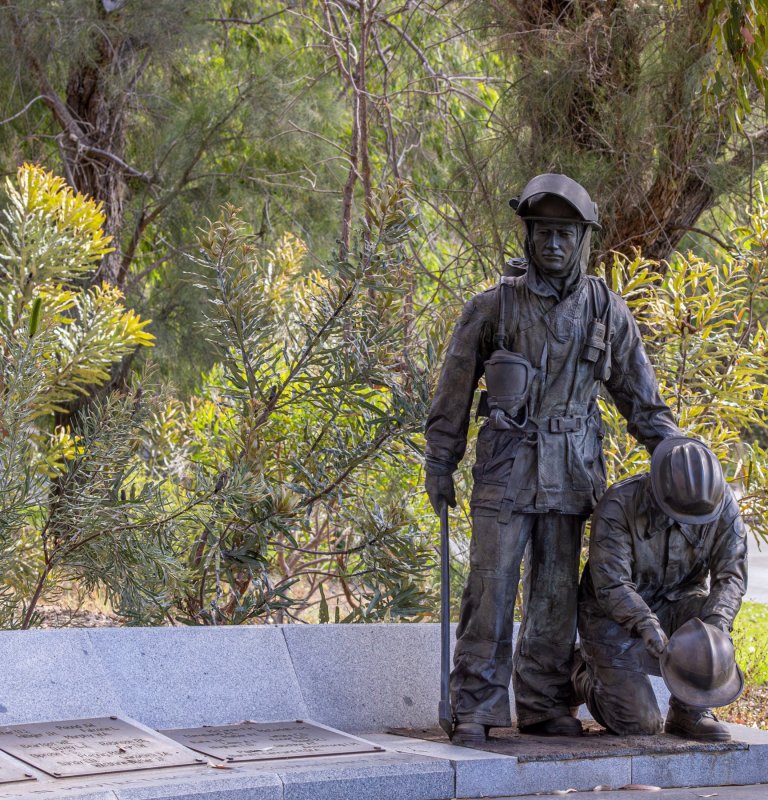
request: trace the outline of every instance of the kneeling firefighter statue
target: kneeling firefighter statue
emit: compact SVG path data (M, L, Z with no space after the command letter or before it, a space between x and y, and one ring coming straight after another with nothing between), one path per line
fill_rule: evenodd
M570 715L570 673L575 638L579 557L584 523L605 489L606 476L602 445L602 425L595 397L604 383L634 434L650 451L664 438L680 433L663 401L636 325L625 303L600 280L586 275L591 231L598 228L597 208L583 187L564 175L546 174L533 178L511 204L526 226L525 259L515 259L517 276L504 276L495 287L472 298L465 306L452 336L427 423L426 491L436 512L456 502L452 474L465 452L470 411L480 378L485 375L487 391L481 397L476 413L487 418L478 435L471 502L473 522L469 576L463 595L450 689L455 743L483 742L490 727L510 727L509 682L513 678L518 726L522 732L549 735L579 735L581 723ZM514 607L522 561L526 548L523 619L514 657L512 651Z

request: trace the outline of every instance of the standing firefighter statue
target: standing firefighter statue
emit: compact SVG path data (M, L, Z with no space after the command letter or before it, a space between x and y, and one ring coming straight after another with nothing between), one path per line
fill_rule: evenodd
M518 726L522 732L549 735L580 735L582 726L570 713L570 676L576 628L579 557L584 523L605 489L602 423L595 398L604 383L628 423L629 431L651 451L663 438L680 433L659 394L655 377L629 309L601 280L586 275L592 229L598 229L597 208L582 185L563 175L546 174L533 178L512 205L526 225L525 260L518 261L520 275L502 278L497 286L472 298L466 305L452 336L427 423L426 489L435 511L456 503L452 475L465 452L470 411L479 379L485 374L487 393L481 397L477 414L488 417L479 432L471 503L473 520L469 575L463 596L450 686L455 743L483 742L490 727L510 727L509 682L513 677ZM514 606L524 552L526 556L522 625L514 658L512 648Z

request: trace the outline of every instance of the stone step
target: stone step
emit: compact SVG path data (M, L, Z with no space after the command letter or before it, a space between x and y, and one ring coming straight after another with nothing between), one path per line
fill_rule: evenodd
M731 725L737 747L731 750L708 751L693 745L686 752L620 755L592 757L582 754L557 760L549 752L542 761L528 754L517 757L387 734L370 734L364 738L385 748L383 753L241 763L221 769L208 767L150 770L112 776L54 780L36 772L40 782L0 786L1 800L23 800L27 798L71 798L75 800L300 800L448 800L455 798L508 797L549 793L571 789L588 792L599 786L617 789L634 783L660 787L711 786L768 783L768 733Z
M574 755L565 743L561 759L549 750L543 758L532 757L530 751L521 756L503 755L412 738L399 737L388 734L369 734L366 738L396 752L426 755L448 760L454 768L456 784L455 797L466 798L543 794L570 789L589 791L600 785L618 789L631 783L663 787L709 786L768 783L768 732L731 724L734 745L727 749L692 743L685 750L668 753L642 753L635 747L628 747L625 755L619 747L615 754L595 757L584 753Z
M111 715L132 718L155 729L224 724L246 719L263 721L307 718L368 739L386 748L382 753L226 765L227 769L200 767L153 770L84 779L54 779L41 775L39 783L0 784L0 798L75 798L79 800L255 800L448 800L454 797L517 796L573 788L587 791L599 785L709 786L768 783L768 733L734 728L743 748L726 752L631 753L541 761L382 734L389 728L435 725L439 691L439 625L368 625L246 626L238 628L115 629L0 632L0 663L4 664L0 692L0 725ZM658 700L663 713L669 696L659 683Z

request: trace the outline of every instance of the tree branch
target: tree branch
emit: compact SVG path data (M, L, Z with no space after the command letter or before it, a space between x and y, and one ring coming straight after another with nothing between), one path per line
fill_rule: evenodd
M39 100L43 99L44 100L46 99L44 95L39 95L28 102L26 106L18 112L10 117L0 121L0 126L7 124L11 122L26 113L33 104Z

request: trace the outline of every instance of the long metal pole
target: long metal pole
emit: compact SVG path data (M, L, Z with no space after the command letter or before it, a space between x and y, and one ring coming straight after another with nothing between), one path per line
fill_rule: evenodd
M440 547L441 579L441 614L440 618L441 632L441 690L439 708L439 724L449 737L452 737L453 727L449 693L450 651L450 580L448 506L445 501L440 508L440 530L441 534Z

